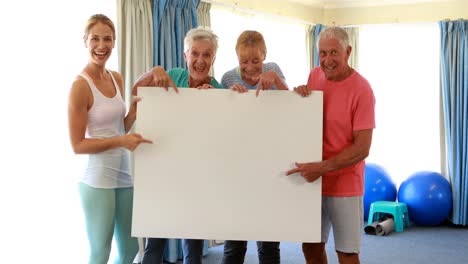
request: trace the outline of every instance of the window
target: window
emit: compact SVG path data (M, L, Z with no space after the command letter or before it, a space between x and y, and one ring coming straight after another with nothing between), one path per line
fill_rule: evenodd
M43 1L9 1L1 3L2 14L0 18L4 37L1 50L2 86L2 99L1 110L3 118L1 127L2 143L2 190L0 194L3 214L0 221L3 227L2 236L5 240L2 257L2 263L60 263L85 263L87 259L88 247L83 218L76 182L83 168L84 157L74 155L70 146L68 134L67 106L69 89L75 77L86 65L88 57L82 37L86 20L93 14L98 13L106 14L116 23L116 2L100 0L67 1L45 0ZM107 67L117 71L117 49L115 48Z
M376 98L376 126L370 155L366 162L373 162L383 166L398 185L410 175L420 170L441 172L440 129L440 79L439 67L440 55L440 35L437 23L413 24L366 25L360 27L359 53L360 67L359 72L370 81Z
M291 89L299 85L306 84L309 71L307 62L305 34L306 36L306 25L302 23L289 20L282 18L263 15L259 13L255 13L239 10L229 9L213 5L211 9L211 27L214 32L219 38L219 47L217 53L217 57L214 64L214 71L216 79L220 81L223 74L237 66L238 62L235 47L238 36L245 30L257 30L262 34L265 40L267 48L267 53L265 62L274 62L278 64L282 70L289 88Z

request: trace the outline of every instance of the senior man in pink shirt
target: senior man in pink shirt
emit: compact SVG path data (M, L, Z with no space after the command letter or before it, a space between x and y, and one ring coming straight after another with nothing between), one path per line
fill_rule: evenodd
M364 159L368 156L372 140L372 133L375 126L375 118L374 114L375 100L373 92L369 82L348 64L348 59L351 53L352 48L349 43L349 38L345 30L339 27L329 27L320 33L318 43L320 62L320 66L311 70L307 85L298 86L294 90L302 96L308 96L314 90L323 91L324 99L323 138L323 160L319 162L297 163L295 168L288 171L287 176L297 172L309 182L313 182L322 176L322 231L320 243L303 243L302 247L307 264L327 264L326 244L332 226L336 250L340 264L360 264L359 256L363 223Z

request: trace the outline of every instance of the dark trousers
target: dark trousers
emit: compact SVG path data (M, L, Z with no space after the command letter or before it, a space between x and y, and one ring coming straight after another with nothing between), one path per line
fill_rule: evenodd
M244 263L244 260L247 249L247 241L238 241L226 240L224 247L224 253L222 261L222 264L240 264ZM257 241L257 249L259 261L259 264L280 264L280 242L269 242Z
M142 260L142 264L163 264L164 253L167 241L167 238L148 238L144 252L144 255ZM184 257L183 264L202 264L204 240L188 239L183 239L182 242L183 255Z

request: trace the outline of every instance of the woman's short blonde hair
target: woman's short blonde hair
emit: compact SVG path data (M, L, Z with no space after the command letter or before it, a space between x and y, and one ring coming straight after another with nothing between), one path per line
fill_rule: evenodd
M250 30L246 30L240 34L237 40L236 47L236 52L238 56L240 54L240 50L245 48L248 47L257 47L264 56L266 56L267 50L266 46L265 41L262 34L257 31Z

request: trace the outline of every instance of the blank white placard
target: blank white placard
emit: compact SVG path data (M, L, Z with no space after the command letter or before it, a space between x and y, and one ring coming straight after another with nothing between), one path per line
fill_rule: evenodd
M139 237L191 238L205 239L320 242L321 210L321 179L309 184L298 174L285 177L285 172L294 167L294 162L320 161L322 157L322 92L314 92L308 97L304 98L291 91L262 91L257 98L254 91L242 94L226 89L212 89L204 90L180 88L179 94L156 87L139 87L138 94L143 99L139 102L135 131L152 140L155 144L142 144L134 152L134 172L135 176L132 235Z

